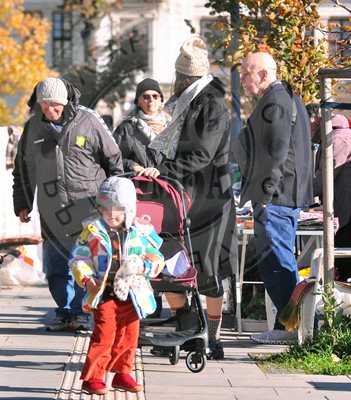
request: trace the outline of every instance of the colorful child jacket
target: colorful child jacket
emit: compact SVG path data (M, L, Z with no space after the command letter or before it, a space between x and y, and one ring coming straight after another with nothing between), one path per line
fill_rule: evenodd
M112 250L111 241L102 219L87 219L83 221L83 229L75 245L72 250L69 261L69 266L76 281L79 286L84 287L82 280L86 277L94 277L102 281L101 287L96 292L90 292L86 291L83 301L82 307L85 312L92 312L100 302L105 288L109 270L111 266L112 256ZM139 287L131 287L129 293L139 318L143 318L155 311L156 305L151 286L148 277L156 277L162 270L164 266L164 260L163 256L159 251L162 241L151 224L136 219L127 234L122 252L124 260L131 255L137 255L141 257L144 263L144 274L145 278Z

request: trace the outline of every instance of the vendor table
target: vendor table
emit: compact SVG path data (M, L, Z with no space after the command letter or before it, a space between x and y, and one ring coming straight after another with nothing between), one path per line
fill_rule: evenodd
M242 330L241 302L242 298L242 289L244 284L264 284L260 281L244 281L244 275L247 245L248 245L250 237L254 235L254 229L247 229L243 227L238 227L239 236L241 233L242 239L241 260L235 275L236 279L236 316L238 329L238 333L241 334ZM307 241L299 251L297 258L298 263L308 252L311 252L314 248L318 248L322 247L323 230L306 229L298 229L296 235L297 237L308 237ZM301 246L303 240L300 240L296 247Z

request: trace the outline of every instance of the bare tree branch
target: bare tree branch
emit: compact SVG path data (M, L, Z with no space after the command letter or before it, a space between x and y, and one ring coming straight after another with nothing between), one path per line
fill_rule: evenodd
M342 4L340 0L331 0L334 4L346 10L347 11L351 14L351 7L348 6L344 4Z

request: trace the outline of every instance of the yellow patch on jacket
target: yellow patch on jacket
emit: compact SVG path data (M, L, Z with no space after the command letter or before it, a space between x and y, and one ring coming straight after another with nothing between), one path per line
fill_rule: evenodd
M80 147L84 147L87 139L85 136L77 136L76 139L76 145Z

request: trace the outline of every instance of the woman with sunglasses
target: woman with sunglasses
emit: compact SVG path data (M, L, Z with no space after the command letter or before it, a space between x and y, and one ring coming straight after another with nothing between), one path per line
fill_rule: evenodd
M134 102L135 106L131 112L127 114L115 131L113 135L121 151L123 160L123 167L125 172L133 172L141 174L146 167L150 168L156 165L155 152L147 147L168 124L170 120L170 116L162 109L164 96L157 81L149 78L146 78L137 85L135 98ZM159 317L162 311L162 300L160 296L155 296L157 307L156 312L150 316L155 317Z
M113 135L122 153L124 170L132 172L141 173L147 167L153 167L156 163L154 156L154 152L147 147L153 140L168 124L170 117L162 110L163 100L163 94L157 81L149 78L146 78L137 85L135 99L134 101L135 105L134 109L125 117L115 131Z

